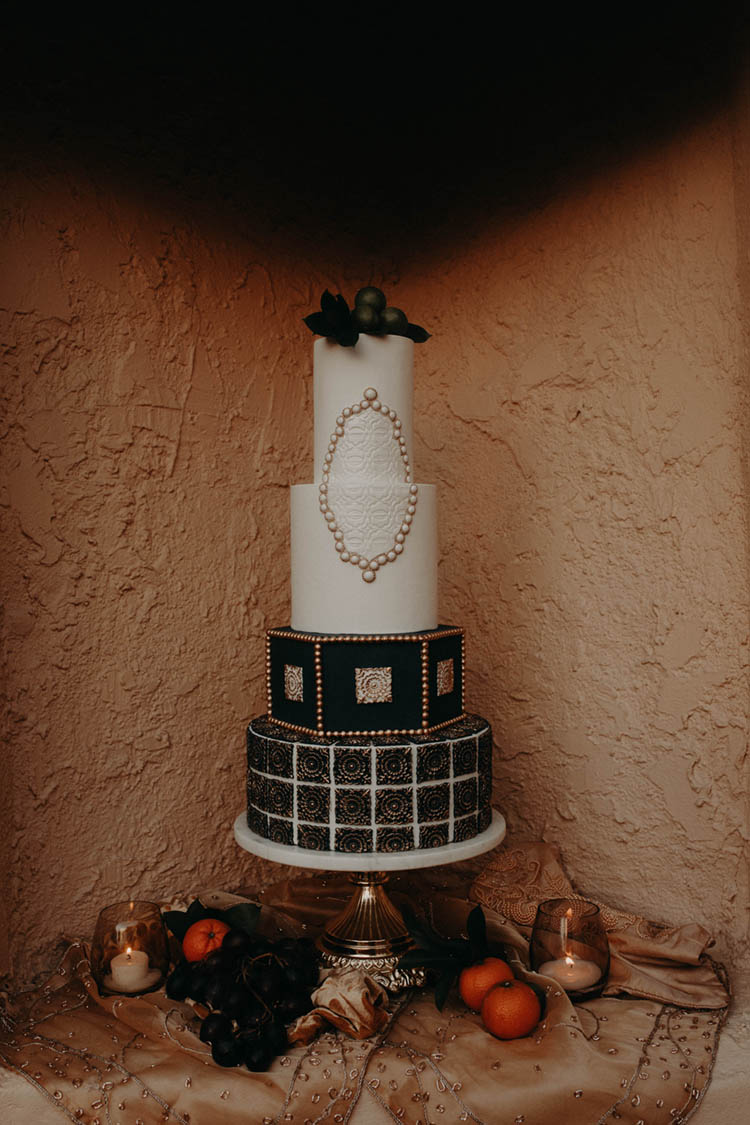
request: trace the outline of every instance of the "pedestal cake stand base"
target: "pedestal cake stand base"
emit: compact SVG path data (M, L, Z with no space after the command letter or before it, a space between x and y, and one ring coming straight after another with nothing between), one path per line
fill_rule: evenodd
M484 832L468 840L440 847L396 853L346 853L314 850L276 843L250 831L244 812L237 817L233 828L236 842L245 850L260 857L289 865L327 871L348 871L354 887L352 898L345 908L329 925L317 942L325 967L358 967L391 992L424 984L424 969L398 969L398 961L413 944L401 914L388 896L385 887L390 871L419 869L453 863L477 856L497 846L505 838L506 826L503 815L494 809L492 823Z

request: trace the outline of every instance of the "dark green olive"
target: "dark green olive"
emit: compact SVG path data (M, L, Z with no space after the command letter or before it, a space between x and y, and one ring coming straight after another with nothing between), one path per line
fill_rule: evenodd
M355 296L355 307L366 305L373 307L379 312L386 308L386 299L384 293L379 288L372 286L368 286L360 289Z
M380 312L373 305L363 304L355 307L352 313L352 321L361 332L370 333L370 334L377 333L380 327Z
M405 335L408 328L408 320L405 314L401 309L394 307L386 307L381 314L381 330L387 334L398 335Z

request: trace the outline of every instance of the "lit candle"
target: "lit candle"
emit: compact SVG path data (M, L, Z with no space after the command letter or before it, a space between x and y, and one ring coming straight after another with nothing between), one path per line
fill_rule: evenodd
M104 979L104 986L113 991L132 993L145 990L155 984L162 974L157 970L149 970L149 962L147 953L140 950L134 950L128 947L125 952L115 956L110 963L110 972Z
M567 990L576 990L590 987L599 981L602 975L601 969L593 962L567 955L563 958L547 961L539 966L538 971L541 975L552 977Z

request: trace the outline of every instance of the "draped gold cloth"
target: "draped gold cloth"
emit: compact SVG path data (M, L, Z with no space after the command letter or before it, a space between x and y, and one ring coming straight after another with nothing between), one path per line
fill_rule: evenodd
M729 996L722 970L706 958L710 937L694 923L671 930L610 909L605 913L613 951L613 973L604 996L575 1008L562 990L548 983L546 1012L540 1025L530 1037L510 1042L495 1041L453 993L439 1014L428 990L391 999L386 1025L369 1039L354 1039L341 1030L322 1031L310 1044L294 1046L264 1074L218 1068L197 1036L198 1021L191 1007L168 1000L162 990L140 998L100 997L90 972L85 943L72 943L60 967L41 988L19 997L2 1018L0 1057L7 1069L27 1082L32 1093L59 1107L59 1119L98 1125L132 1125L173 1122L183 1125L282 1125L376 1125L381 1122L439 1125L469 1121L486 1125L662 1125L685 1122L698 1110L708 1085ZM527 935L538 900L570 889L555 851L537 844L528 848L500 848L484 866L469 894L484 904L491 937L505 943L517 975L544 984L526 971ZM349 885L344 877L305 877L279 883L261 895L263 925L270 932L312 933L349 898ZM410 899L427 907L434 925L446 933L459 933L473 904L450 873L432 884L424 871L395 881ZM200 896L219 905L221 896Z

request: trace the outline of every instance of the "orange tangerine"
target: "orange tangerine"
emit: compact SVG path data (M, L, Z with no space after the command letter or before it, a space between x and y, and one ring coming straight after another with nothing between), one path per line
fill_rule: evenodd
M482 961L463 969L459 978L459 994L468 1007L475 1011L479 1011L486 995L492 987L501 982L513 980L513 974L508 964L500 958L494 957L487 957Z
M214 918L205 918L196 922L189 927L183 938L182 945L183 953L187 961L193 962L201 960L211 952L221 946L225 935L229 931L230 927L222 921Z
M523 981L515 979L499 983L486 994L481 1009L481 1017L487 1029L496 1037L502 1039L516 1039L527 1035L534 1029L541 1019L541 1004L535 991Z

